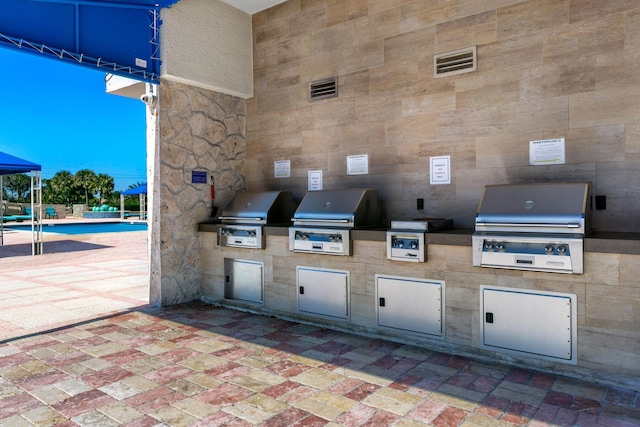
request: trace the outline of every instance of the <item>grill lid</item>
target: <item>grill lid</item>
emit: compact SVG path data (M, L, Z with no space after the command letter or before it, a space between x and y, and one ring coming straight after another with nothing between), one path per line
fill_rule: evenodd
M590 230L589 183L584 182L570 183L515 184L505 185L488 185L484 189L476 215L476 231L538 232L583 234Z
M382 217L376 189L354 189L352 190L334 190L312 191L307 192L294 214L293 220L295 226L321 226L347 228L358 227L368 227L381 225Z
M225 223L230 224L283 225L290 225L290 218L296 206L293 200L292 192L288 191L271 191L269 192L243 192L237 193L228 205L227 205L218 219Z

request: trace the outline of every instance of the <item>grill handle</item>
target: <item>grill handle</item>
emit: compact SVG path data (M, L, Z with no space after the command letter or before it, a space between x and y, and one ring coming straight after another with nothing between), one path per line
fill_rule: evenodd
M244 217L226 216L221 216L217 218L220 220L251 220L260 221L264 219L261 217Z
M580 228L580 224L572 223L567 224L547 223L505 223L483 222L478 222L475 226L489 226L512 227L530 227L534 228L541 227L566 228Z
M303 218L305 219L299 218L292 218L292 221L316 222L321 222L342 223L348 223L351 221L347 219L337 219L339 220L333 219L315 219Z

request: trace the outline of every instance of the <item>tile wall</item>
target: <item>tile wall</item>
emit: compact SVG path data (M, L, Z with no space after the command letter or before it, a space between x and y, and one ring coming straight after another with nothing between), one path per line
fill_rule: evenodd
M389 220L431 216L453 218L457 227L472 227L474 214L484 184L588 180L594 184L594 194L607 196L606 210L595 211L593 226L596 230L640 232L640 72L640 3L633 0L602 2L583 0L418 0L291 0L253 16L255 96L247 101L246 187L251 191L292 190L300 199L306 190L308 170L323 170L324 189L377 187ZM433 73L433 54L477 45L478 67L477 72L435 79ZM531 140L565 138L565 165L529 166L529 144ZM339 76L339 98L308 102L308 83L330 76ZM429 164L431 156L451 156L451 185L429 185ZM346 175L346 157L366 153L369 158L369 175ZM291 160L291 178L274 178L274 161ZM425 198L425 210L416 210L416 198Z

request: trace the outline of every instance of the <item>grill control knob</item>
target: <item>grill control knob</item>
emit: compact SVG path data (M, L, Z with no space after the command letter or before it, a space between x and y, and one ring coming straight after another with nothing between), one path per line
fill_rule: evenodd
M404 241L400 240L399 242L398 240L398 245L396 245L400 248L403 248L404 246Z
M553 253L554 249L555 248L551 245L546 245L544 248L544 252L547 254Z
M493 250L494 244L493 246L493 242L485 242L484 245L484 249L487 250Z
M505 247L503 242L497 242L495 245L496 250L501 251L502 251L506 248Z
M559 254L565 254L566 252L566 247L561 245L562 246L558 246L557 249L556 249Z
M416 249L418 245L416 241L411 241L410 246L411 249Z

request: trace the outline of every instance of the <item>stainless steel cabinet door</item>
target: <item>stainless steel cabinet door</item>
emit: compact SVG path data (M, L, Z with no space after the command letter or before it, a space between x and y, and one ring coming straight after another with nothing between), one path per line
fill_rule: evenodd
M408 278L376 276L376 284L378 325L383 326L442 337L442 296L443 282L437 281L430 281Z
M576 296L571 294L550 293L506 288L493 288L481 287L482 308L483 344L488 348L511 350L549 358L569 360L575 359L575 304Z
M247 261L231 259L224 259L225 277L225 298L230 299L263 304L263 264L260 262Z
M298 305L298 311L343 319L349 319L349 276L348 272L344 271L317 269L297 266L297 273Z

